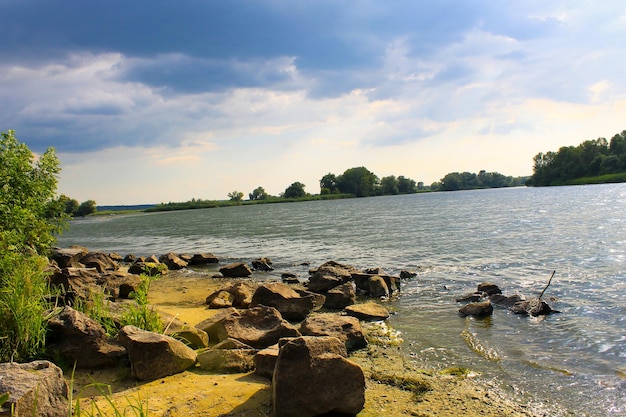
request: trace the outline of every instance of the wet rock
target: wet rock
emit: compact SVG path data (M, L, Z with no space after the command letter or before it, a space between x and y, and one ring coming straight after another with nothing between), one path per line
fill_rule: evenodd
M0 363L0 393L9 393L9 400L0 406L0 415L6 416L25 417L35 416L42 417L67 417L69 405L67 400L69 391L61 369L52 363L47 361L40 360L28 363Z
M165 264L169 270L179 270L187 267L188 263L180 258L179 256L175 254L170 252L159 257L159 262Z
M219 259L215 255L208 253L201 253L199 254L195 254L188 260L188 264L191 265L203 265L210 264L219 263Z
M252 261L252 266L254 270L263 271L273 271L274 269L272 266L273 262L270 258L262 257Z
M403 279L408 279L416 277L418 275L416 272L405 270L401 270L399 274L400 278Z
M106 335L104 328L96 321L70 307L65 307L60 313L52 317L48 322L48 327L50 334L48 338L48 351L52 352L63 357L66 362L81 368L93 368L117 365L126 357L126 350L117 340Z
M513 313L517 314L521 314L528 315L535 317L543 315L547 315L552 313L556 313L557 311L552 309L547 303L539 299L533 299L531 300L519 301L513 305L510 309Z
M171 337L156 333L142 330L134 326L125 326L119 331L118 338L121 344L126 347L130 361L132 375L138 379L146 381L150 381L185 371L196 363L197 353L181 342Z
M511 307L518 302L524 301L524 297L520 295L505 296L501 294L495 294L491 296L490 295L489 299L494 305L498 305L507 307Z
M468 293L456 298L456 302L475 302L479 301L484 298L483 297L483 293L473 292L475 293Z
M283 283L290 284L299 284L300 282L296 274L292 273L282 273L281 275L281 279Z
M238 278L247 277L251 275L252 271L248 265L239 261L238 263L232 263L223 267L218 270L224 277L231 278Z
M363 409L365 401L365 379L362 369L356 364L346 359L345 347L341 341L332 337L316 337L304 336L296 338L281 340L279 354L276 362L272 387L273 391L273 405L275 417L310 417L324 415L356 415Z
M500 288L497 285L490 282L483 282L478 285L477 290L478 293L485 293L486 295L501 294L502 292Z
M343 310L346 306L352 305L356 303L356 293L354 284L351 282L347 282L332 289L327 292L324 304L324 308L338 310Z
M311 274L309 278L308 287L309 290L314 292L323 293L328 291L333 288L352 280L352 273L360 272L357 269L351 266L341 264L333 261L330 261L325 263L315 270L310 271Z
M356 272L351 275L356 285L357 291L362 291L373 297L387 297L393 293L400 290L400 278L382 274L371 274Z
M356 304L352 305L345 308L346 314L350 316L355 317L360 320L369 321L378 321L387 319L390 315L388 310L384 307L377 303L373 302L366 302L368 303Z
M367 347L367 342L365 332L357 318L348 316L342 316L330 313L318 314L309 317L300 325L300 333L304 336L330 336L335 337L344 342L347 352Z
M468 316L479 317L477 318L489 316L493 314L493 307L490 301L471 303L464 306L459 309L459 315L464 317Z

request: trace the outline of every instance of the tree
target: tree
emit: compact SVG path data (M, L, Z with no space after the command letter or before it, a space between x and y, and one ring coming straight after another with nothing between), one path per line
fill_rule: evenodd
M338 192L337 181L337 177L333 173L328 173L321 178L320 183L320 194L333 194Z
M16 139L13 130L2 132L0 142L0 250L7 250L45 254L54 242L54 234L62 231L66 218L55 198L60 167L54 148L49 148L37 159L26 145Z
M249 200L264 200L268 198L269 197L268 193L264 190L264 188L259 186L251 193L249 193Z
M379 181L377 176L364 167L357 167L348 169L341 175L337 179L337 186L340 192L344 193L353 194L357 197L364 197L374 195L377 186Z
M75 213L75 215L82 217L95 213L97 210L96 206L96 202L93 200L88 200L81 203Z
M399 193L404 194L406 194L415 193L418 189L419 188L415 181L409 178L407 178L403 176L399 176L398 179L398 187ZM421 188L423 188L423 182L421 182Z
M240 201L243 199L244 193L239 191L235 191L228 193L228 196L231 201Z
M391 175L386 177L381 178L380 183L380 190L383 195L394 195L399 194L399 181L395 176Z
M306 192L304 191L305 185L299 182L294 182L286 189L283 196L286 198L297 198L306 196Z

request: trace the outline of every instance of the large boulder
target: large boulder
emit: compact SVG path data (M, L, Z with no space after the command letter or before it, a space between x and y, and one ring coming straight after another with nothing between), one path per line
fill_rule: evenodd
M211 308L225 308L229 307L244 308L248 308L252 300L254 294L259 285L257 284L246 282L239 282L219 289L207 297L205 303Z
M365 401L365 379L362 369L356 364L348 360L344 344L338 339L331 337L320 337L305 336L296 338L282 340L273 376L272 388L274 417L310 417L324 415L356 415L363 409Z
M97 252L89 252L89 253L80 258L80 263L89 268L94 268L100 273L107 271L115 271L119 269L119 265L108 255L103 253Z
M9 393L9 400L0 406L0 416L26 417L36 416L41 417L67 417L69 408L68 399L68 387L62 371L59 367L50 362L41 360L28 363L0 363L0 393Z
M198 353L198 362L203 370L221 373L241 373L248 372L254 369L254 358L257 350L235 339L227 339L209 349L206 349Z
M344 316L328 313L313 315L304 320L300 326L300 333L304 336L330 336L335 337L344 342L347 352L367 347L368 344L365 333L358 319L354 317Z
M159 261L167 266L169 270L179 270L187 267L188 263L175 254L170 252L159 257Z
M315 270L310 271L311 274L309 278L308 287L310 291L323 293L328 291L333 288L352 280L352 274L359 272L357 269L351 266L341 264L333 261L330 261L323 264Z
M130 361L132 375L140 380L149 381L182 372L195 365L197 357L196 352L181 342L169 336L143 330L134 326L127 325L122 328L117 336L121 344L126 347Z
M117 365L126 357L126 350L117 340L106 335L104 328L96 321L66 305L60 313L49 319L48 324L49 335L48 340L48 350L64 358L66 362L81 368L93 368Z
M345 308L346 314L350 316L355 317L360 320L369 321L380 321L385 320L390 316L389 312L386 308L379 304L375 302L366 302L368 303L357 304L351 305Z
M135 292L142 286L142 280L139 275L127 273L121 270L115 271L108 271L100 275L100 279L104 282L104 287L107 293L116 298L128 299L134 291Z
M158 276L167 274L169 270L166 265L159 262L158 259L150 259L149 261L145 260L139 260L132 264L128 269L128 273L140 275L143 274L150 276Z
M302 295L286 284L278 282L264 284L257 288L251 300L250 307L262 305L276 308L285 320L296 321L303 321L315 308L320 308L322 303L318 304L316 298L313 294Z
M495 284L490 282L485 282L478 284L476 292L488 294L486 295L500 294L502 293L501 289Z
M328 291L325 295L325 301L323 307L328 309L335 310L342 310L348 306L356 303L356 293L354 284L351 282L347 282Z
M258 306L246 310L240 311L233 308L223 310L221 313L198 324L195 326L209 333L210 340L222 341L232 337L257 349L263 349L278 342L279 338L300 336L299 331L281 316L276 308L264 306Z
M385 274L384 274L382 270L373 269L366 272L379 272L377 273L361 273L359 272L351 274L358 290L366 293L373 297L387 297L395 292L400 291L400 277L392 276Z
M278 356L279 352L279 347L277 343L264 349L258 351L254 357L254 367L255 373L261 376L271 380L273 378L273 374Z
M242 262L232 263L225 266L219 269L219 271L224 277L231 278L241 278L250 276L252 274L252 270L250 268L247 264Z
M266 257L262 257L252 261L251 263L254 270L263 271L272 271L275 269L272 267L273 263L271 259Z

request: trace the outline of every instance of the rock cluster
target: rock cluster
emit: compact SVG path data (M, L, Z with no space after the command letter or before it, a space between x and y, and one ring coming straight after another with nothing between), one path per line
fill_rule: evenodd
M208 371L225 373L253 371L272 380L274 416L315 416L325 414L355 415L363 408L365 399L365 377L360 367L348 359L349 352L367 347L367 336L359 320L385 320L389 315L389 311L376 301L356 305L357 294L385 299L400 290L400 277L391 276L378 269L362 271L351 266L328 262L310 271L309 281L302 285L290 285L283 282L260 283L252 280L237 280L208 295L206 301L207 307L222 310L192 327L171 317L163 316L163 320L168 323L166 335L145 331L133 326L122 326L115 337L108 336L101 324L74 309L78 299L88 302L96 294L105 294L112 311L129 302L113 302L130 296L143 282L137 274L162 274L191 265L218 263L218 259L211 254L179 255L172 253L148 258L91 252L81 246L54 250L51 262L51 284L62 290L57 300L59 307L48 321L49 336L47 348L51 355L82 368L129 366L133 377L142 381L153 381L197 366ZM247 278L255 271L272 271L273 267L270 258L260 258L252 262L252 267L240 262L220 267L221 277ZM30 391L19 384L32 384L17 376L13 386L2 388L11 394L11 402L25 415L58 415L25 407ZM36 382L37 391L46 387L44 395L68 397L57 382ZM49 362L29 364L41 371L37 375L61 373L59 369ZM296 276L288 282L300 283ZM51 398L49 404L63 400ZM23 371L11 370L16 376ZM0 383L4 371L0 367ZM121 264L128 264L127 272Z

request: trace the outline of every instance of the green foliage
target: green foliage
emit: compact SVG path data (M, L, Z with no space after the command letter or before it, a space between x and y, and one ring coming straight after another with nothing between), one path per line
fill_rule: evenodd
M131 293L131 297L135 299L136 304L130 306L128 310L122 315L121 321L121 325L132 325L143 329L149 331L160 333L164 331L164 326L157 311L153 307L148 304L148 295L151 283L154 279L158 279L158 276L149 276L144 274L141 276L142 282L136 292Z
M70 411L70 416L79 417L98 417L103 416L126 417L130 416L139 417L146 417L149 413L148 401L143 401L139 398L133 398L125 397L127 404L122 407L113 402L113 394L110 385L95 382L84 387L83 389L90 388L94 388L98 391L110 408L110 410L108 410L98 404L96 400L92 398L90 404L91 406L89 410L82 409L79 398L74 401L74 409ZM72 401L70 401L70 409L72 405Z
M340 192L353 194L358 197L364 197L376 195L376 189L379 184L379 180L377 176L364 167L357 167L348 169L341 175L337 177L337 186Z
M37 159L27 146L16 139L13 131L2 132L0 139L0 229L1 251L35 252L44 255L54 241L53 235L63 230L66 218L55 197L60 165L53 148L50 148Z
M249 200L253 201L258 200L265 200L270 197L268 193L267 193L263 187L259 186L251 193L249 193Z
M231 201L240 201L243 199L244 193L239 191L228 192L228 196Z
M47 262L45 258L35 255L22 255L12 252L5 252L0 255L0 362L25 360L39 356L45 348L46 320L44 313L47 308L44 298L49 293L48 282L44 272Z
M300 198L306 196L306 194L305 189L304 191L305 185L303 183L299 182L294 182L286 189L283 195L284 198Z
M96 206L96 202L93 200L87 200L79 205L75 212L71 214L73 214L77 216L84 217L90 214L96 213L97 209Z
M517 177L505 176L496 172L491 173L483 170L477 174L466 172L461 173L457 172L449 173L437 183L432 184L430 189L444 191L452 191L473 189L496 188L520 186L525 184L527 177Z
M574 146L562 147L556 152L551 151L537 154L533 159L533 174L526 184L530 186L540 186L559 185L577 183L600 183L602 177L611 178L614 183L616 177L609 177L613 174L626 173L626 130L614 135L609 143L605 138L599 138L595 140L588 140L575 147ZM575 181L573 180L588 178L588 181Z

